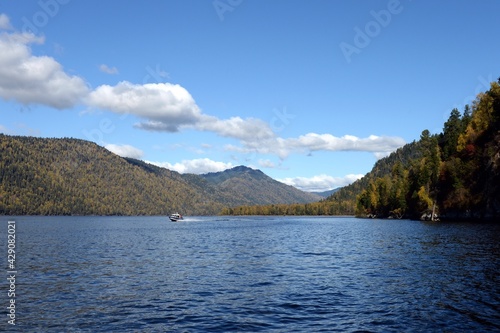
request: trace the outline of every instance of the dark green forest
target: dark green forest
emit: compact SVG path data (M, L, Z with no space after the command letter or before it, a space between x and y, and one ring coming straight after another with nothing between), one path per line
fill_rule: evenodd
M490 90L478 95L472 105L466 105L462 113L457 109L453 109L444 125L442 133L431 135L428 130L423 130L419 140L406 145L387 157L376 162L372 170L361 179L341 189L326 199L319 202L308 204L252 206L244 206L223 209L223 214L245 215L249 214L278 215L354 215L363 217L430 219L485 219L494 220L500 218L500 81L491 83Z

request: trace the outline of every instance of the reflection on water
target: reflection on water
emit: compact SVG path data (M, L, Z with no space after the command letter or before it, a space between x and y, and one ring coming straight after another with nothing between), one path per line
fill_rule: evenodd
M500 330L500 257L499 226L457 223L431 224L414 221L362 220L343 218L242 217L238 218L192 217L181 223L171 223L164 217L17 217L18 256L18 330L25 332L257 332L333 332L368 331L372 332L473 331ZM6 231L6 218L1 221Z

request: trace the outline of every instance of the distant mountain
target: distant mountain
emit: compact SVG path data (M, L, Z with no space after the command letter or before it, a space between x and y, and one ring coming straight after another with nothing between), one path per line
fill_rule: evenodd
M232 207L240 205L268 203L285 203L297 201L314 200L313 196L271 179L260 171L243 167L239 167L220 173L203 175L182 174L137 160L128 158L123 158L92 142L70 138L54 139L0 135L0 215L166 215L176 211L190 215L207 215L218 214L223 207Z
M318 195L323 198L326 198L330 196L340 190L341 190L341 187L339 187L331 190L320 192L309 192Z
M295 203L308 203L317 201L322 198L318 195L302 191L292 186L284 184L273 179L262 172L245 166L238 166L221 172L209 173L200 176L213 185L219 190L223 192L230 193L239 201L244 203L244 205L288 204Z

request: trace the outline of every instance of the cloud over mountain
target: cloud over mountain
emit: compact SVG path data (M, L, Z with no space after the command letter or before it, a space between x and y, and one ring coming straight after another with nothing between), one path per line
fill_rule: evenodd
M359 151L380 152L391 151L400 146L404 145L406 143L401 138L391 137L382 137L371 135L366 138L360 138L350 135L346 135L342 137L336 137L330 134L325 134L308 133L308 134L299 136L297 139L289 139L284 142L285 145L297 149L305 149L311 151L317 151L321 150L328 151Z
M68 74L60 63L50 56L34 56L30 44L44 44L44 38L33 34L8 31L11 27L9 18L3 13L0 17L0 42L0 99L13 100L25 105L41 105L59 109L67 109L80 105L115 113L132 115L138 118L135 128L149 131L166 132L176 132L186 129L213 133L224 138L238 139L238 144L227 144L224 149L244 153L254 153L277 156L283 160L291 154L306 154L317 151L364 151L374 153L378 156L383 156L405 144L403 138L371 135L365 138L348 135L339 137L328 133L309 133L295 137L284 138L279 136L269 123L254 117L243 118L236 115L225 120L203 112L187 89L179 84L165 82L137 84L126 81L121 81L114 85L101 85L92 90L81 77ZM117 69L103 64L99 69L110 74L117 73ZM196 171L196 165L189 166ZM136 151L133 156L139 156Z
M194 127L199 130L213 132L223 137L235 138L247 143L275 138L275 135L267 123L257 118L249 118L243 119L239 117L232 117L228 119L218 119L217 117L204 115L203 117L200 117L199 121Z
M180 126L194 124L200 119L201 111L188 91L178 84L162 83L134 84L126 81L123 81L114 86L106 85L100 86L90 93L87 100L87 104L94 107L122 114L131 114L147 120L137 124L136 127L143 129L161 131L174 132L178 131Z
M202 159L184 160L180 162L172 164L168 162L157 162L147 161L149 163L172 170L181 173L185 173L202 174L210 172L216 172L223 171L230 168L235 166L231 163L227 163L215 161L207 158L200 158Z
M360 174L349 174L343 177L334 177L327 175L322 175L314 176L309 178L305 177L300 177L279 179L277 180L286 184L291 185L295 187L304 191L308 191L312 192L317 191L319 192L329 190L348 185L364 176Z
M227 145L225 149L229 150L247 153L254 152L264 154L271 154L276 155L283 159L294 153L301 154L305 154L316 151L358 151L371 152L378 156L383 156L393 151L402 146L406 143L403 139L398 137L378 136L372 135L366 138L359 138L355 136L347 135L341 137L337 137L330 134L325 134L309 133L295 138L290 138L272 137L242 142L243 146Z
M126 157L138 159L142 158L144 154L143 151L130 145L129 145L128 145L106 144L105 148L117 155L121 156L122 157Z

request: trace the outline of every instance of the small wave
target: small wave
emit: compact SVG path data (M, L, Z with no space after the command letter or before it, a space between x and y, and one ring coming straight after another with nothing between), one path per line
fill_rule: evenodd
M307 256L327 256L331 254L332 253L326 252L305 252L301 253L302 255Z

